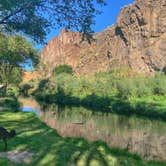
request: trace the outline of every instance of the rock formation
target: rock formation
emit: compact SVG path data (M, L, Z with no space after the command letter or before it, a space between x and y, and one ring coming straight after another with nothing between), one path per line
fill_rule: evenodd
M23 75L22 80L25 84L26 83L34 79L36 79L40 76L39 75L36 71L23 71Z
M101 32L93 34L94 39L90 44L86 41L82 41L82 35L78 32L73 32L66 30L61 31L60 35L51 40L43 49L41 53L41 63L46 65L45 66L49 74L58 64L68 64L72 66L76 73L81 74L88 74L106 70L117 67L127 67L139 73L153 73L156 71L163 70L166 66L166 0L136 0L134 3L122 9L117 20L116 24Z

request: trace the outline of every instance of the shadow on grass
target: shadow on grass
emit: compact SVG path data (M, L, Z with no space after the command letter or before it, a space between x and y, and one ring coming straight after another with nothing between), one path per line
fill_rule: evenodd
M121 98L117 96L109 97L101 97L93 94L82 98L73 97L73 96L69 94L65 94L63 90L61 89L55 94L46 94L42 96L43 95L36 95L36 99L42 104L50 104L55 103L63 106L72 106L77 107L82 106L86 108L94 111L109 112L120 114L128 116L135 114L139 116L143 116L149 118L155 119L159 119L165 121L166 121L166 104L164 107L158 103L156 102L155 104L146 102L130 102L126 99Z
M125 166L136 165L134 166L141 165L150 165L149 163L144 161L139 157L137 155L131 154L124 150L110 149L105 143L98 141L93 142L89 142L84 139L80 138L64 138L59 135L55 130L49 128L43 123L33 115L29 113L0 113L0 118L4 118L3 122L0 121L0 126L4 126L8 129L15 129L17 132L17 136L9 141L9 150L31 150L34 154L33 159L29 165L34 166L78 166L100 166L121 165ZM0 165L3 166L7 163L12 166L19 165L19 164L15 164L8 161L0 158ZM8 121L8 117L13 117L12 121ZM0 143L0 152L3 146ZM155 164L158 165L165 165L160 163ZM22 166L25 164L20 164ZM154 162L151 163L154 165Z

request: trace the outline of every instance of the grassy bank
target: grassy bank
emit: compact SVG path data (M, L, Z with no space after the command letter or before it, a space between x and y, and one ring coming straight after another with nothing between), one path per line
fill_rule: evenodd
M150 162L144 161L136 155L131 154L124 150L112 149L108 148L107 144L100 142L88 142L81 138L64 138L59 135L55 130L51 129L44 124L31 113L24 113L0 112L0 126L5 126L8 130L15 129L17 133L16 137L10 140L8 146L9 146L8 150L28 150L34 153L33 160L27 165L34 166L65 166L69 165L86 166L90 165L91 166L109 166L113 165L118 166L118 165L127 166L140 166L163 166L166 164L152 161ZM0 158L0 166L22 166L26 164L15 164L5 158ZM0 141L0 151L3 152L3 145Z
M112 112L125 115L129 115L136 114L138 115L156 119L161 119L166 121L166 76L162 74L158 74L154 76L149 77L141 76L127 76L123 75L124 70L123 72L116 73L101 73L91 76L78 78L78 77L64 73L57 75L52 76L50 79L40 81L38 88L35 92L36 99L43 102L48 103L55 103L64 105L77 106L81 106L85 107L94 111L99 111Z

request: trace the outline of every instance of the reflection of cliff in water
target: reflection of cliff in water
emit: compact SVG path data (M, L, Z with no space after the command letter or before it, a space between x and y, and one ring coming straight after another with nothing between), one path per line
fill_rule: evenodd
M95 114L90 111L83 108L64 108L60 107L53 105L55 106L50 106L45 109L47 111L41 111L40 118L51 127L56 129L62 136L77 137L83 137L89 140L101 140L107 142L110 146L114 147L127 148L130 152L139 154L147 159L160 160L166 160L166 126L164 122L141 119L134 117L129 118L112 114Z

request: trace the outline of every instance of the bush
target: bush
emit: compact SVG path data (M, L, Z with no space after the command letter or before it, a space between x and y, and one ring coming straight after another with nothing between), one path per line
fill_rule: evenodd
M73 70L71 66L64 64L65 65L60 65L56 67L53 71L53 75L57 75L62 73L73 74Z
M20 108L20 104L17 99L16 97L5 97L7 98L3 98L3 100L0 100L0 106L3 107L8 108L6 109L11 109L13 111L18 111Z
M124 98L132 97L136 96L137 90L137 89L133 80L129 79L125 79L127 80L121 80L117 82L117 88L118 96Z
M151 79L151 85L149 85L154 87L152 87L153 89L153 94L156 95L165 95L166 93L166 76L161 74L157 74L156 76L155 74L155 77Z
M18 96L19 94L19 88L14 86L9 86L11 87L8 87L6 92L6 96L11 97Z
M166 78L164 74L159 74L155 76L151 77L137 76L131 76L126 78L122 76L123 75L117 76L115 72L111 72L107 73L99 73L92 76L84 77L86 76L77 77L73 75L71 75L67 73L62 73L52 77L51 78L47 80L43 80L39 83L38 94L40 96L45 96L53 98L53 97L57 97L57 95L65 97L66 95L68 99L71 97L73 101L73 97L81 100L86 98L85 102L90 101L90 103L92 103L93 95L101 98L108 98L117 97L118 99L122 98L123 99L127 99L148 96L156 95L160 95L162 96L166 95ZM63 96L61 93L59 92L63 92ZM61 91L57 90L61 89ZM91 96L90 98L87 96Z
M30 84L26 83L27 84L22 84L20 87L20 94L26 97L29 96L28 92L32 87Z
M160 118L165 120L165 107L166 83L166 76L160 74L151 77L147 76L134 76L125 78L122 75L118 76L114 73L99 73L95 75L78 77L66 73L62 73L45 80L41 80L38 86L38 88L35 94L36 99L46 104L56 103L60 105L77 106L82 106L91 109L95 111L109 111L114 112L125 115L131 115L132 113L144 116L155 118ZM161 101L160 102L160 98L165 100Z

